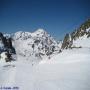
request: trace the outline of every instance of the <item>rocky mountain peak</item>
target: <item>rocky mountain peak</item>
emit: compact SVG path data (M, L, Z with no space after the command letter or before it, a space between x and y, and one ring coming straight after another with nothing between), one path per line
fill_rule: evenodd
M65 35L62 45L62 49L75 47L77 46L74 46L74 43L77 43L76 40L77 42L77 39L79 44L81 45L77 47L81 47L83 46L79 43L83 41L83 38L85 40L84 43L85 43L86 40L85 39L88 39L90 36L90 19L89 19L87 20L77 29L72 32L73 33L67 34ZM80 41L79 42L79 40L80 40Z
M13 37L15 43L15 47L18 54L23 56L27 56L25 57L30 56L32 57L34 54L36 58L37 57L42 57L43 55L47 55L47 56L54 52L56 49L57 48L58 48L57 42L55 41L53 37L52 37L43 29L37 29L36 31L31 33L32 32L24 32L20 31L15 33L14 35L14 39Z

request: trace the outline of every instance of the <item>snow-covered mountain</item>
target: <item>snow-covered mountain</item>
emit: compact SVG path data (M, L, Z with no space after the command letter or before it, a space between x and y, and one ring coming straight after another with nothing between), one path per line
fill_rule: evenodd
M63 41L61 49L62 48L63 49L67 48L65 49L70 48L77 48L86 47L90 47L90 19L87 20L87 21L83 23L80 27L71 33L70 34L66 34Z
M68 34L65 35L64 40L62 40L58 42L49 34L44 30L43 29L39 29L34 32L29 32L19 31L15 33L10 35L11 34L2 34L1 32L0 36L1 40L0 41L0 49L1 47L0 51L2 51L1 49L3 48L4 51L5 48L8 52L8 50L13 52L13 49L14 51L14 53L16 50L17 57L21 57L20 56L26 59L27 57L27 60L38 60L38 59L40 60L46 57L54 56L53 55L53 54L57 54L57 53L62 51L60 50L71 48L77 48L86 47L90 47L90 19L87 20L87 21L83 23L80 27L73 31L72 33ZM14 47L16 49L14 50Z
M57 43L54 39L54 38L49 35L46 31L42 29L39 29L34 32L33 33L29 32L25 32L21 31L17 32L13 35L14 44L16 51L17 55L20 55L26 57L27 59L31 59L29 58L27 57L33 57L35 60L35 58L39 58L39 59L45 56L49 56L55 52L59 51L59 47Z

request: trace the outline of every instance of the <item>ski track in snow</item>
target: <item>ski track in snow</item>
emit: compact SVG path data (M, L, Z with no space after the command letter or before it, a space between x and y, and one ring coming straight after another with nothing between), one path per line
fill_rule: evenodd
M0 85L9 86L18 86L19 88L19 90L90 90L90 49L82 48L84 49L79 49L67 50L55 56L54 56L49 60L45 59L40 62L38 63L40 64L34 65L32 66L31 62L30 61L20 60L20 59L14 62L12 62L9 64L1 65L0 68ZM15 66L15 67L13 66L14 64Z

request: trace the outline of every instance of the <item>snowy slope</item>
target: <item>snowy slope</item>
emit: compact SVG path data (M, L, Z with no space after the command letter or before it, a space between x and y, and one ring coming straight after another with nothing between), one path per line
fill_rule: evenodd
M72 47L90 47L90 37L88 37L88 35L90 32L90 27L85 30L86 31L84 35L83 36L79 36L76 40L73 40L73 44ZM82 29L82 31L83 31L83 30Z
M0 64L0 85L5 86L11 86L11 87L15 86L19 87L19 90L90 90L90 58L90 48L79 48L81 49L66 50L59 54L48 60L47 58L43 60L36 64L31 65L30 61L22 60L21 59L23 58L18 58L20 59L14 62L8 63L4 63Z
M89 47L90 49L90 36L88 39L86 35L82 36L84 37L79 37L78 39L73 41L73 43L72 47Z

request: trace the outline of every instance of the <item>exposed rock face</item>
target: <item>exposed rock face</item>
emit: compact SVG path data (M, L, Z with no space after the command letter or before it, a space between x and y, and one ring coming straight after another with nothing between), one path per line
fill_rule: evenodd
M90 37L90 20L89 18L86 22L81 25L78 29L71 33L71 36L73 40L79 39L78 38L83 36L86 35L87 35L87 38Z
M70 34L66 34L66 36L65 36L61 47L62 49L73 48L73 45L74 41L75 41L81 37L85 37L85 35L87 39L88 38L90 37L90 19L89 19L84 23L80 26L80 27Z
M11 59L11 55L16 53L15 50L12 45L12 39L10 37L6 38L0 31L0 54L4 52L6 52L6 54L5 54L7 57L8 61Z
M67 49L71 47L72 46L72 42L71 37L69 34L66 34L63 41L61 49L62 48L63 49Z

